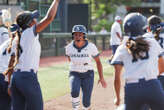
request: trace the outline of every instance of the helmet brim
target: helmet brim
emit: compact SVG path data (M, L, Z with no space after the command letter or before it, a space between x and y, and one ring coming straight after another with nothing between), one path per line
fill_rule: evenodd
M36 10L31 13L31 18L33 19L37 18L35 19L39 18L40 14L38 10Z

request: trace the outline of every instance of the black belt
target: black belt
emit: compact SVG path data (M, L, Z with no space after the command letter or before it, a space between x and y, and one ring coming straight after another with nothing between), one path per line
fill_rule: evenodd
M77 76L81 78L85 78L93 76L94 72L93 70L89 70L86 72L84 72L80 73L82 72L70 71L70 75L68 76L73 76L71 75L76 76Z

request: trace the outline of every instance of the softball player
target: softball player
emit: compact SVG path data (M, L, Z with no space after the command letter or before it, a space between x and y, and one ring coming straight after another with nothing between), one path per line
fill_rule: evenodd
M160 33L164 26L164 23L162 23L161 18L155 15L153 15L149 17L148 20L148 30L149 34L153 35L153 39L154 37L158 42L163 50L164 52L164 35L160 34ZM164 73L163 73L161 74L160 74L158 78L160 81L164 89Z
M121 71L124 66L124 78L126 83L125 86L125 94L124 98L125 100L126 110L141 110L144 105L144 104L148 104L150 106L151 110L164 110L164 92L161 85L160 81L157 78L158 74L164 71L160 68L164 63L162 56L161 58L162 49L155 39L149 38L150 37L145 37L143 28L146 26L146 18L142 15L139 13L129 13L125 18L123 24L124 31L127 36L128 37L125 37L123 42L118 48L112 60L111 64L113 64L115 69L115 79L114 83L116 95L116 100L115 104L118 105L120 104L120 93L121 79L120 81ZM159 72L158 67L159 66L160 70ZM143 36L144 37L139 37L139 36Z
M53 21L56 14L58 5L60 0L53 0L53 1L50 7L46 16L37 24L35 19L39 17L39 12L37 11L32 12L28 11L25 11L21 13L17 16L16 20L17 26L21 29L17 32L19 33L18 35L16 55L16 59L15 63L17 63L16 67L15 67L13 75L11 81L11 99L12 97L13 110L23 110L27 109L28 110L43 110L43 104L42 95L39 83L37 77L37 73L39 66L39 62L40 58L41 48L39 40L39 36L38 34L42 31Z
M9 10L4 9L0 11L0 45L5 41L8 39L9 39L9 35L8 28L10 26L11 22L11 15Z
M2 44L0 46L0 110L11 110L11 101L10 97L8 93L8 86L11 74L12 74L12 73L11 69L9 72L8 66L9 68L11 64L12 64L15 57L15 55L14 48L11 48L12 45L16 45L15 44L15 42L13 42L15 35L15 33L12 33L12 37L9 38L11 39L9 39ZM16 46L12 46L14 47Z
M72 37L73 41L71 43L66 46L66 55L68 56L70 63L70 77L69 75L71 89L72 103L73 110L78 110L79 108L80 102L79 98L80 88L82 89L83 97L82 95L83 110L88 110L92 109L90 107L91 103L90 103L93 86L94 80L94 74L92 62L92 57L96 62L99 75L99 81L105 89L107 85L103 77L102 65L100 60L99 57L99 53L95 45L87 40L86 41L86 36L87 32L85 26L81 25L75 25L72 30Z

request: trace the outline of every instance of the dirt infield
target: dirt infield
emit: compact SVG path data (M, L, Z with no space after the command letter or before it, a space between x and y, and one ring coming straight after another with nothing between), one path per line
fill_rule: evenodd
M115 110L116 107L115 107L113 103L114 97L113 79L113 77L112 76L107 78L106 77L107 84L108 82L108 87L105 89L100 86L102 85L98 85L95 83L92 96L92 110ZM44 103L45 109L43 110L72 110L71 107L71 103L70 94L66 94L65 96L62 96L52 100L47 101ZM63 56L59 56L61 57L55 57L41 58L40 67L44 67L49 66L55 63L61 63L67 61L67 58ZM106 57L111 55L111 51L104 51L103 53L102 51L101 57ZM122 90L123 92L123 87ZM122 91L121 93L123 93Z

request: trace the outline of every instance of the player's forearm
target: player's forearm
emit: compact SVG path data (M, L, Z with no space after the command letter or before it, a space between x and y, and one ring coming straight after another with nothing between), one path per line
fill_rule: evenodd
M51 5L47 13L47 18L52 19L53 20L57 12L58 5L60 0L54 0Z
M159 75L163 73L164 73L164 67L163 69L164 65L164 60L162 56L158 59L158 63Z
M46 16L40 21L41 22L37 24L36 29L36 33L38 33L42 31L53 21L55 16L56 16L57 11L60 0L54 0L51 5L48 11Z
M99 79L104 79L103 75L103 71L101 62L97 62L96 65L97 63L97 67L99 75Z

